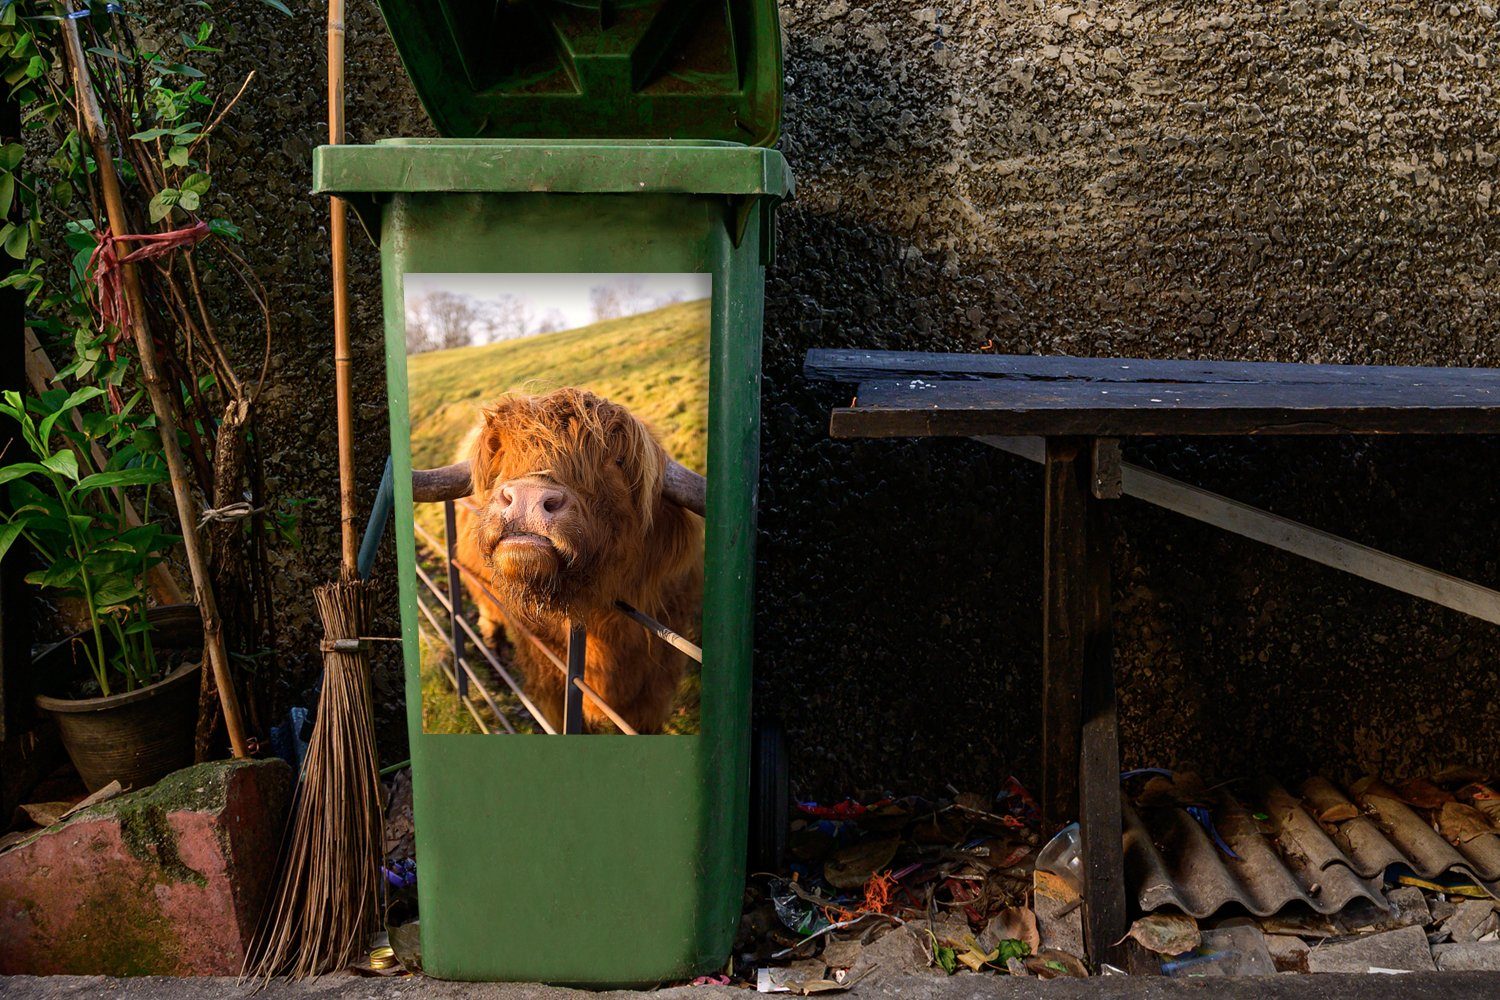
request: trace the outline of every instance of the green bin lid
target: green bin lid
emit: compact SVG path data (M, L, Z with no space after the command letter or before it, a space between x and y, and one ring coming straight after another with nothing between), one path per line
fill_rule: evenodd
M387 25L425 109L441 135L464 138L597 138L714 139L771 146L779 135L782 79L781 42L776 0L379 0Z

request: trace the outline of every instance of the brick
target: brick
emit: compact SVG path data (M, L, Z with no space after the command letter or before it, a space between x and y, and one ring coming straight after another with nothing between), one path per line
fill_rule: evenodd
M291 785L291 769L279 761L210 762L178 771L152 787L104 802L42 831L0 856L0 974L193 975L238 975L271 883Z

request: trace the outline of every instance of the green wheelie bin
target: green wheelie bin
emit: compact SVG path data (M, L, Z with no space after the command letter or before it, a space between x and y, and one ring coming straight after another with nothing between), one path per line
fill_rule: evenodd
M412 762L423 967L437 978L628 986L681 979L724 967L738 922L745 868L761 327L765 269L773 254L774 208L791 193L791 176L774 143L780 122L781 55L775 0L509 0L380 0L385 19L424 106L443 137L321 147L314 152L314 190L348 200L380 247L408 720Z

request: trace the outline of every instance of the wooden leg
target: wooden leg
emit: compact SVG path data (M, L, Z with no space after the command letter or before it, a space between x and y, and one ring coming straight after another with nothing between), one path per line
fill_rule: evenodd
M1078 817L1087 580L1086 499L1088 495L1086 443L1072 438L1047 438L1045 451L1043 704L1042 735L1042 807L1044 834L1049 835Z
M1112 651L1109 502L1086 497L1087 565L1086 627L1083 652L1082 719L1079 781L1081 805L1080 820L1083 884L1085 946L1092 962L1118 961L1116 945L1126 932L1127 907L1123 861L1118 718Z

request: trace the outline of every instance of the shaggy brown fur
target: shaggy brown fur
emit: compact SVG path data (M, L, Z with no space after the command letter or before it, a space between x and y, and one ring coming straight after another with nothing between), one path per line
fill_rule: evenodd
M458 558L487 577L488 593L466 580L479 609L484 636L494 642L504 628L522 671L527 694L560 731L565 680L561 671L506 622L508 612L563 658L570 618L584 622L588 635L585 681L639 733L659 733L670 716L678 686L690 662L687 656L651 636L613 606L621 599L696 642L700 635L703 547L703 519L662 496L667 455L650 430L624 407L580 389L565 388L538 395L509 393L484 410L481 423L470 433L458 458L470 459L478 513L458 506ZM502 489L526 485L565 493L567 505L546 524L508 511ZM585 720L592 731L617 731L604 714L585 697Z

